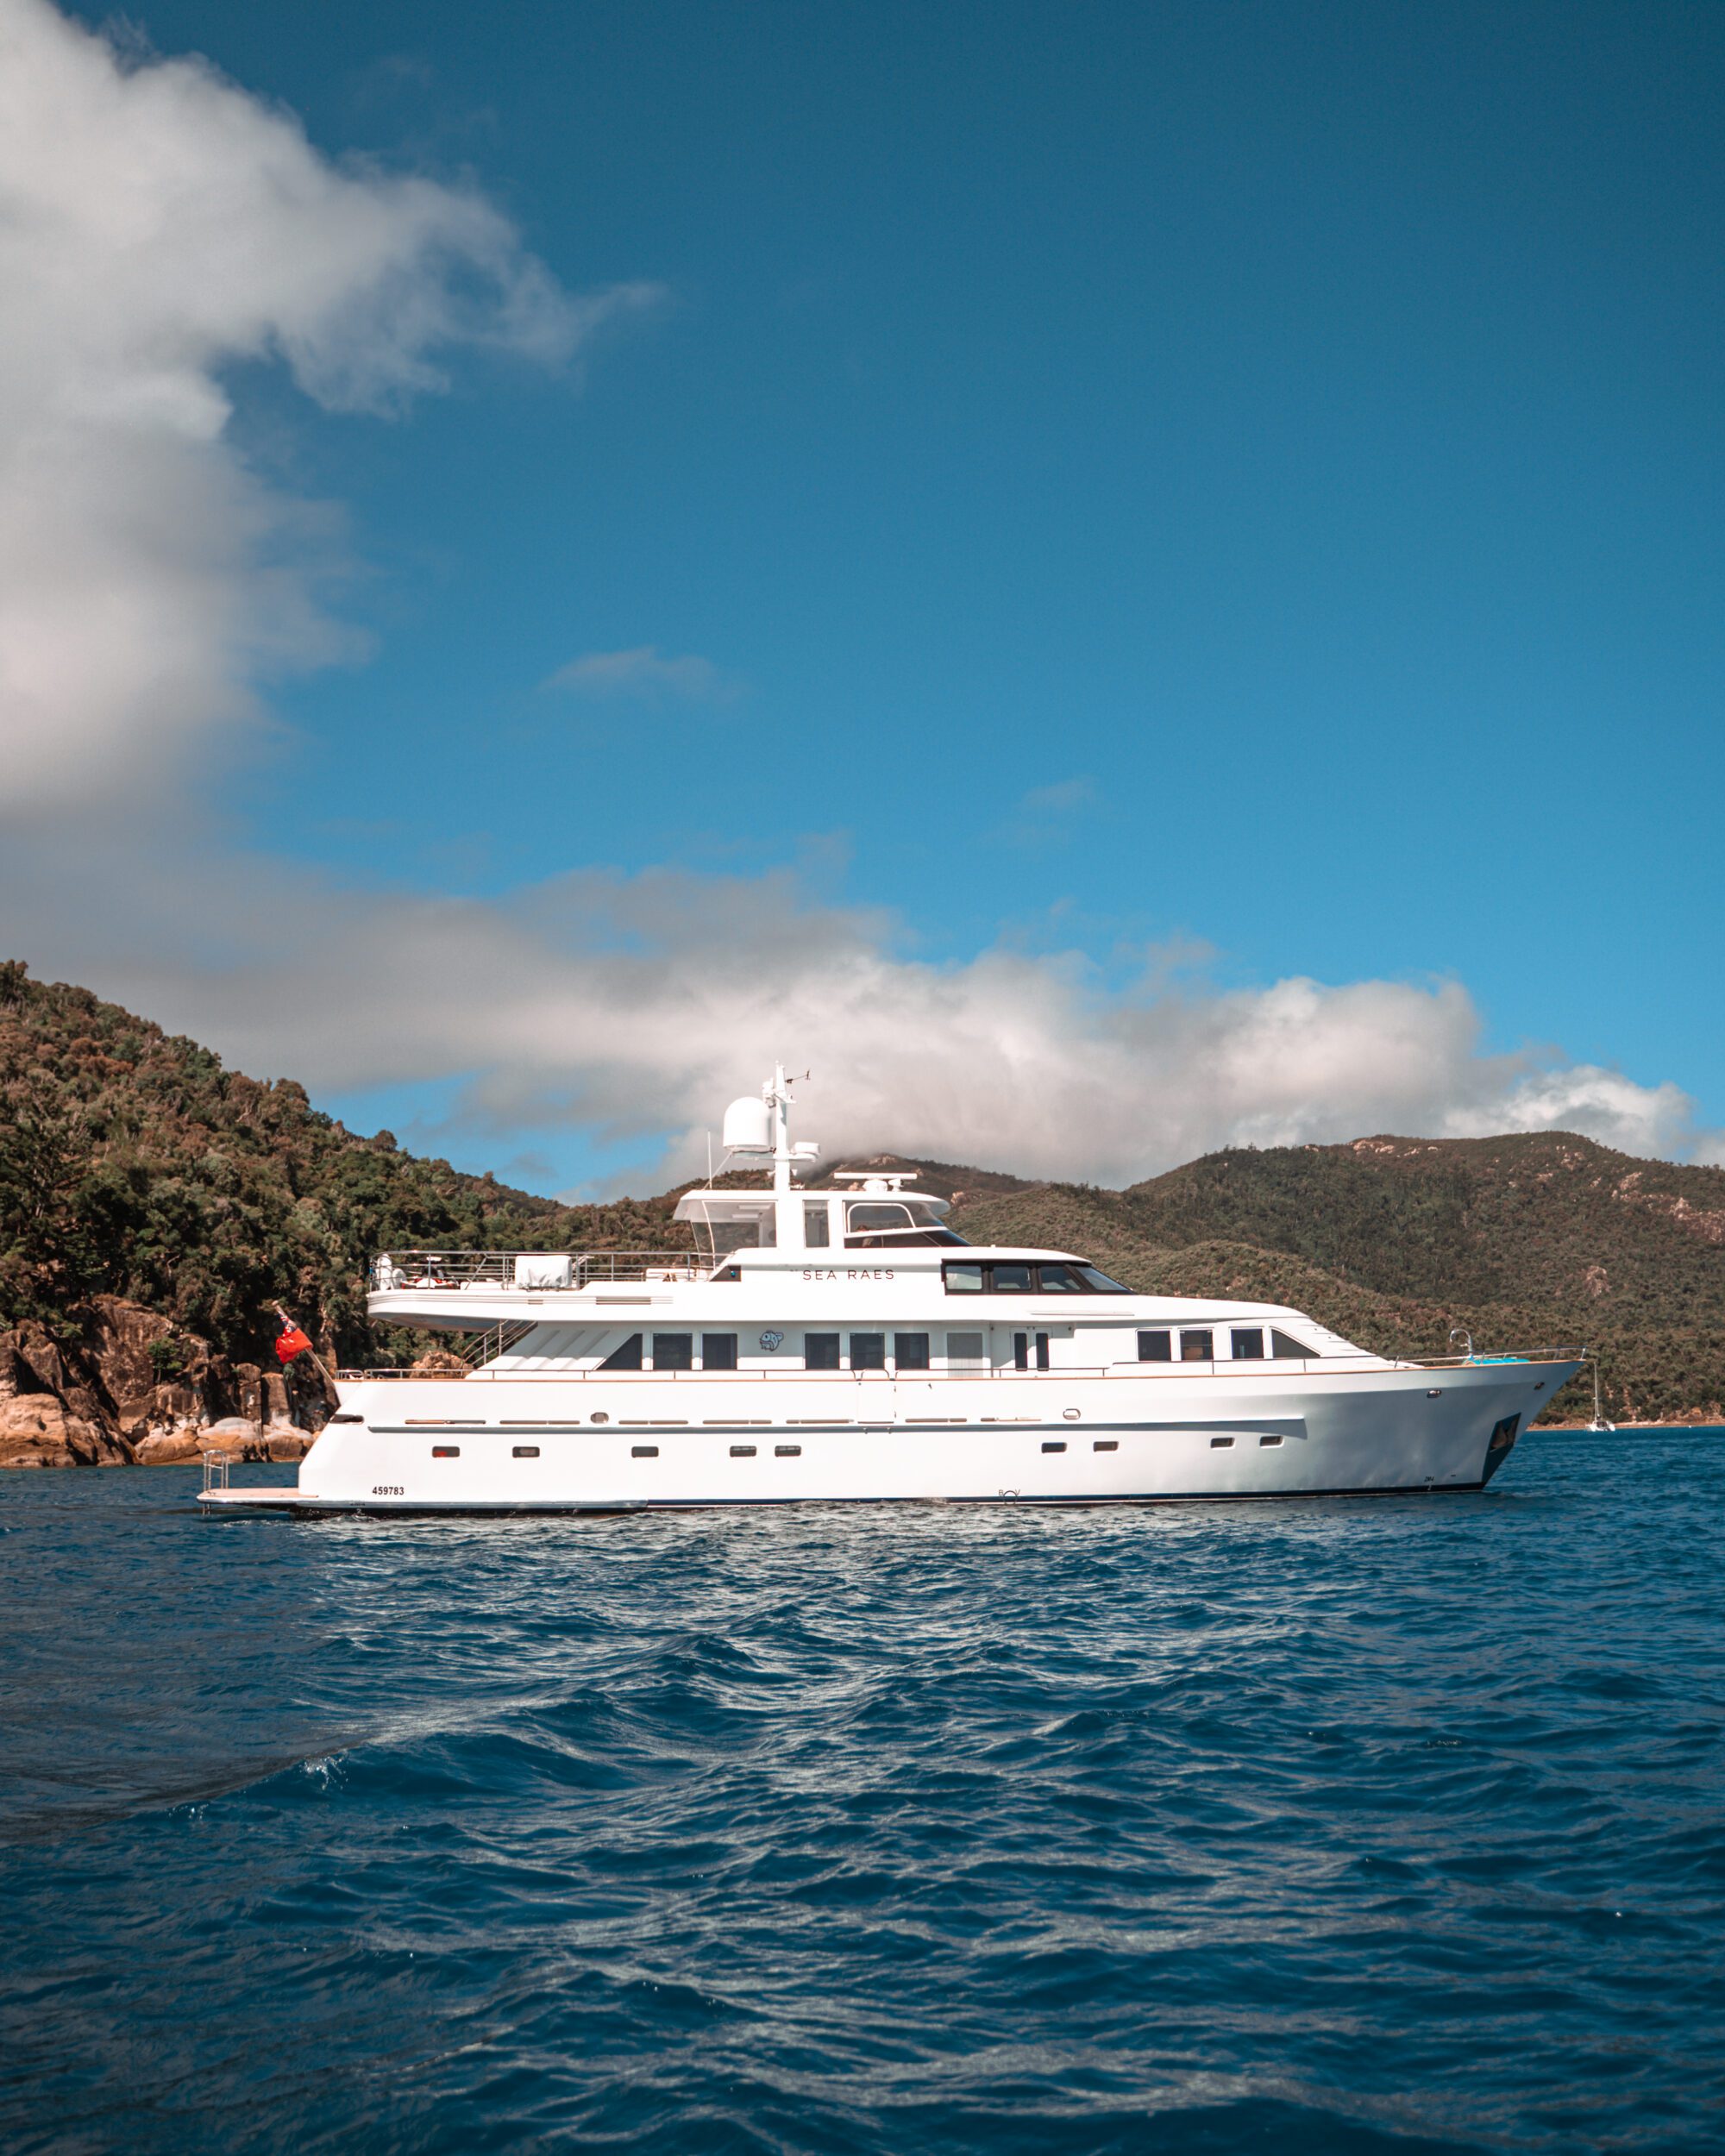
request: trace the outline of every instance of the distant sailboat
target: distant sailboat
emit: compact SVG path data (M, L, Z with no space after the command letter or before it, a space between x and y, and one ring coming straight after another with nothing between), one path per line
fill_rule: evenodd
M1601 1401L1598 1363L1596 1360L1593 1368L1594 1405L1593 1419L1586 1427L1591 1432L1615 1432L1615 1426L1603 1416Z

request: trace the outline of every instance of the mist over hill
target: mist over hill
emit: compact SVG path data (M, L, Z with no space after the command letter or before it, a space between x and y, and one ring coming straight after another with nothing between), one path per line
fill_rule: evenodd
M0 966L0 1326L16 1345L28 1336L78 1357L124 1307L151 1314L154 1366L166 1379L210 1357L264 1366L284 1302L334 1366L400 1354L410 1342L378 1337L364 1315L364 1263L386 1247L673 1249L687 1241L671 1217L675 1194L568 1206L403 1152L386 1131L362 1138L312 1106L300 1085L229 1072L212 1053L76 986L37 983L16 960ZM1585 1340L1600 1349L1609 1412L1619 1419L1725 1418L1725 1170L1634 1159L1578 1136L1544 1133L1463 1141L1371 1137L1344 1144L1224 1150L1123 1190L1028 1181L1006 1171L914 1161L925 1187L953 1199L953 1225L972 1240L1051 1245L1086 1253L1135 1288L1175 1294L1241 1295L1295 1305L1364 1345L1387 1352L1445 1352L1452 1326L1496 1348ZM1555 1412L1580 1413L1573 1387Z

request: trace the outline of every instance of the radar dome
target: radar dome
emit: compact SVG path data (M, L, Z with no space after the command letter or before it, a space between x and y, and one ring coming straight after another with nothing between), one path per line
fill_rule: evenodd
M732 1101L724 1112L722 1143L726 1151L770 1152L773 1145L768 1105L758 1096L746 1096Z

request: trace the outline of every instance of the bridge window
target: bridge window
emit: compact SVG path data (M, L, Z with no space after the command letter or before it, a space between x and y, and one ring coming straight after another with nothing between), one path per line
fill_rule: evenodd
M703 1333L701 1339L702 1368L706 1370L731 1370L737 1367L738 1336L729 1333Z
M1209 1329L1183 1330L1181 1334L1181 1361L1187 1362L1212 1360L1214 1356L1214 1335Z
M907 1205L898 1202L857 1202L850 1205L847 1211L847 1232L850 1233L907 1229L915 1225Z
M1305 1358L1314 1351L1280 1330L1271 1329L1272 1357L1280 1359Z
M637 1332L627 1337L598 1367L603 1370L640 1370L643 1366L643 1334Z
M1262 1359L1265 1357L1263 1327L1233 1328L1231 1333L1232 1355L1234 1360Z
M837 1332L811 1332L805 1335L805 1363L808 1369L837 1369L841 1367L840 1335Z
M693 1366L693 1335L688 1332L655 1333L653 1337L652 1366L656 1371L676 1371L691 1370Z
M1051 1262L1038 1265L1018 1261L988 1263L951 1262L942 1268L947 1293L1099 1293L1122 1294L1132 1292L1095 1267L1082 1264ZM942 1228L914 1238L895 1238L892 1240L960 1241L950 1230Z
M1164 1328L1154 1328L1138 1332L1138 1359L1143 1362L1169 1362L1172 1360L1172 1335L1170 1330Z
M927 1332L896 1332L894 1337L894 1356L899 1371L925 1370L931 1367L931 1336Z
M852 1332L850 1337L850 1366L852 1369L884 1369L886 1366L886 1335L882 1332Z

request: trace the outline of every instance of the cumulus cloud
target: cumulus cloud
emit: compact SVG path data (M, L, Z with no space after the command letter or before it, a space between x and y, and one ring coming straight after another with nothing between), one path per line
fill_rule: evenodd
M438 356L460 343L499 346L552 363L566 360L602 321L651 297L645 285L574 298L560 291L505 221L478 195L420 178L335 164L310 146L294 116L247 95L198 59L136 59L38 0L0 1L0 817L135 805L177 780L189 749L256 722L253 683L271 668L324 662L351 646L315 597L319 520L260 482L232 448L224 372L239 361L276 359L321 406L383 412L443 383Z
M725 1100L756 1087L775 1057L812 1071L803 1127L833 1152L896 1149L1047 1176L1125 1183L1224 1144L1335 1141L1376 1131L1440 1137L1564 1126L1640 1155L1681 1152L1693 1138L1686 1096L1603 1069L1481 1051L1479 1015L1459 984L1286 980L1258 990L1173 992L1153 956L1126 989L1105 987L1081 952L1042 956L1000 947L959 964L930 964L902 951L887 917L814 903L788 874L752 878L576 872L499 901L348 893L256 864L226 886L215 926L168 867L128 868L125 946L78 928L63 904L34 903L29 951L204 1039L254 1072L292 1074L329 1092L430 1077L464 1081L455 1119L464 1136L515 1146L524 1133L575 1125L637 1152L662 1148L658 1174L693 1173Z
M586 654L559 667L542 686L546 689L561 691L591 699L624 697L650 703L670 698L693 702L722 702L732 700L739 686L706 658L694 655L671 656L662 655L655 646L643 646L627 649Z

